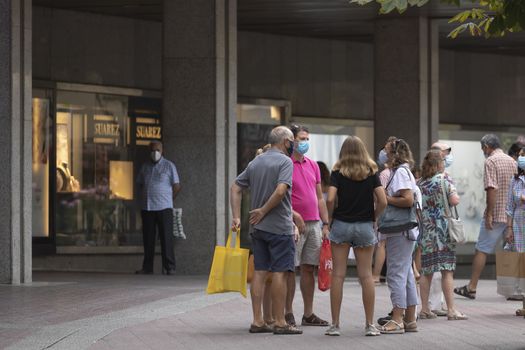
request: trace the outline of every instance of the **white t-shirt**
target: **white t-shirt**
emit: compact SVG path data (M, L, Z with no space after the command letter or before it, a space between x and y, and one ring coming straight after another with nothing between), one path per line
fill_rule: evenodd
M408 189L412 190L415 194L415 198L421 208L422 204L422 195L420 190L417 185L414 177L409 169L409 165L406 163L398 167L394 174L394 176L391 180L391 182L389 178L390 183L386 189L387 196L398 197L400 191ZM417 239L419 232L417 227L410 231L410 235L412 239ZM398 233L391 233L387 235L383 235L382 238L393 237L403 235L403 231Z

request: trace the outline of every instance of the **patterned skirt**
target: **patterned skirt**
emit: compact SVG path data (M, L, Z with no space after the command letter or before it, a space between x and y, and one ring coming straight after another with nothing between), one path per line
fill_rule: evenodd
M456 255L454 251L437 251L427 254L422 254L422 267L421 272L423 275L427 275L444 270L454 271L456 266Z
M427 275L444 270L455 271L456 263L455 243L451 243L446 228L446 224L440 223L442 225L426 225L425 229L420 238L419 244L421 248L421 264L422 266L421 273Z

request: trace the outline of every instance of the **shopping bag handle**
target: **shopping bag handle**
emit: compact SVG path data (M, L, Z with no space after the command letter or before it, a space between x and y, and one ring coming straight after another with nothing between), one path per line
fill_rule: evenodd
M240 228L236 228L235 231L236 235L235 244L235 248L238 249L240 248ZM232 235L234 231L234 228L230 228L230 229L226 245L227 248L231 248L231 243Z

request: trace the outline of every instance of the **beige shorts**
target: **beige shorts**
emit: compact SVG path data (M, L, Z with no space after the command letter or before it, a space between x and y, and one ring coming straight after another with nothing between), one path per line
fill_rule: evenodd
M300 236L296 246L295 265L299 266L303 264L310 265L319 266L319 261L320 251L322 243L322 234L321 223L318 221L305 221L305 232Z

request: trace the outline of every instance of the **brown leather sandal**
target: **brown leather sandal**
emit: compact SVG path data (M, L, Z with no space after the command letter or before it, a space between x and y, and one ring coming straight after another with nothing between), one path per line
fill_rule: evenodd
M473 291L469 290L468 286L466 284L465 286L459 287L454 288L454 293L461 296L471 299L475 299L476 297L476 291Z
M308 317L307 317L303 315L303 316L301 325L306 326L327 326L329 325L328 321L326 321L320 318L313 313Z
M249 333L273 333L274 329L266 324L264 324L261 326L257 326L253 324L252 324L249 329Z
M278 326L274 326L273 329L273 334L276 335L298 335L303 333L304 332L300 329L294 326L288 325L282 327Z

